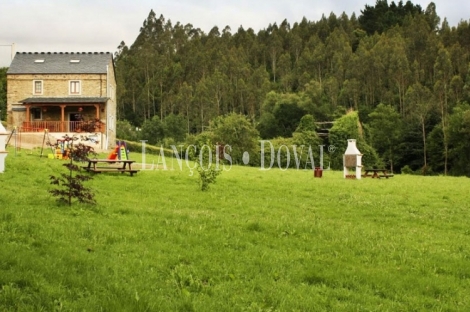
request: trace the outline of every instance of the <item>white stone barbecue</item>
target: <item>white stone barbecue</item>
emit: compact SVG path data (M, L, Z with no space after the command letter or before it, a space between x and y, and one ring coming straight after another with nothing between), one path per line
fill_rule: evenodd
M344 178L352 178L361 179L362 171L362 154L357 148L355 139L348 139L348 145L344 155L343 156Z
M9 134L3 126L1 122L0 123L0 173L3 173L5 170L5 159L7 155L8 152L5 150L6 146L6 140Z

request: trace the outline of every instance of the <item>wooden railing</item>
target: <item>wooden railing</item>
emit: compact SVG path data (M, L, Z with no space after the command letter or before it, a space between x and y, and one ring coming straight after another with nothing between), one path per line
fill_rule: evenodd
M72 121L68 122L54 121L32 121L30 122L23 122L21 130L23 132L43 132L46 128L50 132L104 132L105 127L104 124L99 124L90 126L90 124L82 121Z

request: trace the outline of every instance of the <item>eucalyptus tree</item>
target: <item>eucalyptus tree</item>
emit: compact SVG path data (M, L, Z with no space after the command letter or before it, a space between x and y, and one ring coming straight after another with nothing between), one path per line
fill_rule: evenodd
M366 107L373 108L375 105L377 98L378 89L380 88L380 80L378 76L379 72L377 67L381 66L376 61L380 61L376 56L376 50L373 49L378 39L379 35L375 35L371 37L364 38L360 43L355 53L357 57L352 59L351 65L354 69L354 74L351 76L362 82L362 98Z
M383 159L390 165L390 170L393 172L398 152L398 144L401 138L402 125L401 127L402 120L400 115L392 106L381 103L375 108L373 112L369 114L369 118L370 140L372 145Z
M277 70L278 60L283 50L282 43L282 39L279 34L277 27L273 27L273 30L269 37L268 46L268 53L270 61L271 69L271 73L273 77L273 81L276 82L277 74Z
M394 31L386 34L391 37L388 41L387 47L389 50L389 54L387 75L390 80L389 88L392 89L394 86L394 90L398 98L398 103L397 108L400 114L404 117L405 109L405 97L408 86L409 86L411 73L409 62L406 53L406 44L404 39L398 31Z
M444 156L444 174L447 175L448 163L448 137L447 133L449 109L449 91L451 82L453 75L453 69L449 54L445 47L441 47L437 58L434 65L435 82L434 85L434 96L438 102L441 121L441 128L443 132Z
M291 92L293 88L293 75L291 57L289 53L285 52L280 57L278 63L278 81L281 86L281 90L284 92Z
M210 86L210 82L208 78L202 77L197 83L195 89L194 98L194 102L193 100L195 110L194 111L197 117L194 121L195 123L194 125L198 132L202 132L205 128L209 126L209 122L211 117L215 117L208 103L211 103Z
M410 111L410 117L411 121L416 120L420 126L422 138L423 150L423 174L426 174L427 166L426 131L426 127L432 112L435 108L435 106L432 92L425 86L424 86L418 82L408 88L406 95L406 100L408 103L408 107Z
M261 105L270 89L269 74L266 70L264 66L260 66L254 69L251 74L247 85L248 91L247 103L248 115L252 120L256 120L260 115Z
M308 40L305 45L300 56L299 60L296 64L296 70L299 80L300 90L304 89L304 86L313 79L317 81L321 84L324 73L324 68L326 67L325 60L325 48L324 44L317 35L312 35Z
M190 122L193 116L193 112L194 104L193 106L194 95L194 91L193 87L185 82L184 81L180 89L179 87L178 93L176 98L177 100L177 104L178 112L184 116L186 120L186 128L188 135L191 131L191 126Z

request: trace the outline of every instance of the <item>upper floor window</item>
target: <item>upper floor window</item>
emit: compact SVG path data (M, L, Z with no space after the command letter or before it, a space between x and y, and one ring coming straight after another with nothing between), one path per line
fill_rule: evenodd
M43 93L43 81L41 80L34 80L33 83L33 94L36 95L42 95Z
M81 85L80 81L76 80L73 80L69 82L69 94L72 95L77 95L81 94Z

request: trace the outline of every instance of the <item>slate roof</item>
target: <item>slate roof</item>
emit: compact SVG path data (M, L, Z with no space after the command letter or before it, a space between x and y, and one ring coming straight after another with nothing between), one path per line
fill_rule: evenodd
M8 70L7 74L107 74L107 65L110 65L112 58L112 54L108 52L84 52L80 53L68 52L17 52ZM79 60L79 62L70 62L73 60ZM35 62L38 60L44 60L41 62Z
M106 103L108 98L104 97L31 97L33 98L29 98L19 101L20 102L24 104L52 104L73 103L81 103L79 104L88 103Z

